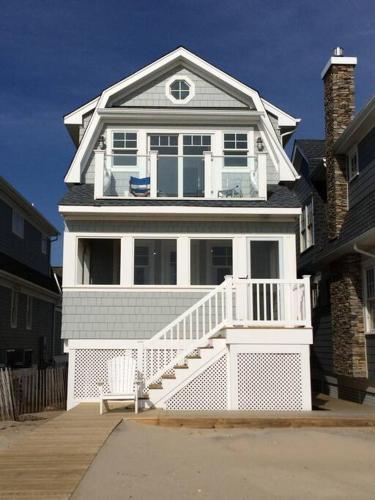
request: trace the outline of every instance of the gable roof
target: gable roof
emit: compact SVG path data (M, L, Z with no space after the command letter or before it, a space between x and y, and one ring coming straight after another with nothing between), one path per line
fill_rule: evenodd
M307 161L312 160L321 159L325 158L325 139L296 139L295 144L299 149Z
M289 133L295 129L299 121L261 98L258 92L242 83L183 47L178 48L115 84L104 90L99 97L79 108L65 117L64 121L67 126L82 124L83 116L91 111L96 110L90 121L65 178L66 183L81 183L81 172L89 151L94 145L99 133L99 125L105 118L99 114L104 108L108 107L109 100L121 92L132 91L139 85L156 78L176 66L182 65L195 71L208 79L219 82L221 86L227 88L234 95L240 95L245 101L250 98L254 104L256 111L246 110L249 116L253 113L261 113L260 119L266 133L272 139L278 162L286 180L292 181L296 179L298 175L291 164L283 148L279 142L268 113L280 118L281 123L287 128ZM123 112L128 112L125 108Z

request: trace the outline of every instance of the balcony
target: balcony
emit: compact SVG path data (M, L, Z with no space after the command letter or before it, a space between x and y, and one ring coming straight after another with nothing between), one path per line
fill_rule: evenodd
M130 198L139 197L164 198L194 198L217 199L227 198L260 199L266 199L267 188L266 169L266 153L261 153L256 156L241 156L237 155L215 156L207 152L200 156L159 155L157 151L151 151L149 155L117 155L109 154L102 150L96 150L95 155L95 198ZM130 181L132 177L138 179L150 179L142 184L142 189L135 190Z

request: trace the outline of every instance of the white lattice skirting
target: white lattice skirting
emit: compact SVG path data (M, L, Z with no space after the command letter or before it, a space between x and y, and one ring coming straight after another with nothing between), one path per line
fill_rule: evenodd
M309 362L309 347L304 345L299 346L239 345L228 345L224 352L194 375L182 382L178 391L172 390L170 396L165 398L162 406L168 410L256 410L307 410L311 408ZM98 382L106 382L107 374L107 361L116 356L127 354L138 360L138 366L142 368L138 348L130 348L80 349L70 350L69 385L69 408L78 403L98 400ZM146 362L146 372L150 371L149 362ZM143 379L143 374L139 372L138 377Z

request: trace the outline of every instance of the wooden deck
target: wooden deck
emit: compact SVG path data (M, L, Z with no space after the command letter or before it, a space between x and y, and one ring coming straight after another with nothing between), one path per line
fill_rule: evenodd
M69 498L99 450L115 427L122 421L124 414L115 412L100 416L97 404L80 405L72 410L41 425L25 438L16 442L8 449L0 452L0 499L65 499Z

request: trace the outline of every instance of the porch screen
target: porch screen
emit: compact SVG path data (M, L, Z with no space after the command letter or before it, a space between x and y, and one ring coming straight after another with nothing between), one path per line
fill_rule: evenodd
M121 243L120 239L108 239L104 238L100 239L80 238L78 245L78 270L77 283L87 285L112 285L120 283L120 253Z
M223 282L226 275L232 275L232 240L211 240L195 239L191 241L191 285L217 285Z
M134 285L176 285L176 239L135 239L134 258Z

